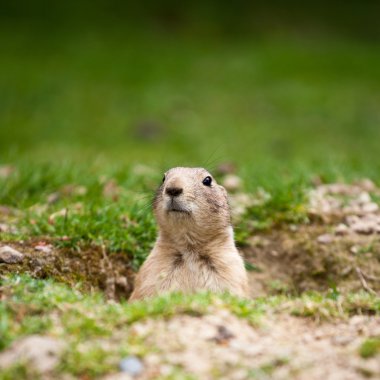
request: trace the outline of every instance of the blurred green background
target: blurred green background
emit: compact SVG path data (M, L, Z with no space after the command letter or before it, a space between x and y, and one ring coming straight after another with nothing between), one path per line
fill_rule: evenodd
M257 178L258 183L270 173L293 176L293 172L345 177L368 176L379 180L380 94L380 27L378 21L380 3L376 1L322 1L317 3L268 1L155 1L133 2L111 0L50 2L19 0L0 3L0 162L46 162L60 164L62 160L87 165L97 159L103 162L128 164L142 163L163 168L179 165L202 165L212 167L223 161L234 161L245 179Z

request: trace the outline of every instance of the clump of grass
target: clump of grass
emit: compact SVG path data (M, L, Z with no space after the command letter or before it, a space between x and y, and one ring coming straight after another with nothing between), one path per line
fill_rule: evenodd
M270 178L267 183L268 199L259 204L248 207L235 229L235 239L238 245L243 246L247 244L247 240L251 235L257 231L263 231L282 226L286 224L303 224L309 222L307 207L307 190L310 186L307 175L297 174L301 177L290 180L275 178Z
M41 376L26 364L24 363L17 363L17 364L10 366L11 367L1 369L0 374L0 380L15 380L13 379L24 380L33 379L40 380Z
M306 317L310 317L319 321L322 320L329 320L337 318L347 318L352 315L359 314L380 314L380 300L376 296L363 291L351 294L343 295L331 290L329 293L325 294L313 292L303 294L298 298L296 298L290 303L291 313L296 316Z
M100 343L91 342L91 345L81 345L80 343L72 344L63 357L58 371L69 373L79 377L95 378L105 373L114 371L117 367L117 357L114 349L111 350L109 346L106 348L102 347Z
M264 379L269 377L272 376L276 369L289 363L289 358L285 357L278 357L262 365L258 368L252 369L248 371L248 376L249 378L258 379Z
M284 224L288 224L292 223L296 224L308 222L307 211L307 201L306 190L307 186L306 177L300 180L287 182L285 180L280 187L278 182L274 182L270 189L270 198L262 204L253 206L248 209L245 216L246 223L249 222L245 229L251 227L251 230L264 230Z
M290 289L289 285L284 282L280 280L271 280L268 285L270 294L288 294L290 293Z
M359 353L361 357L365 359L373 357L379 354L380 352L380 338L369 338L364 341L361 345L359 349Z

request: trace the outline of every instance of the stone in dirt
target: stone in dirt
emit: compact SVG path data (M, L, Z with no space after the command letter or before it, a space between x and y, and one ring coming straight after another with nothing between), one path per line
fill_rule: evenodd
M20 262L23 260L24 256L22 253L8 246L4 246L0 248L0 262L2 262L8 264L15 264Z
M230 339L234 338L234 335L230 332L228 328L222 325L221 325L217 327L217 331L216 335L210 340L214 341L219 344L227 344Z
M362 204L362 209L363 213L368 214L376 212L379 210L379 206L376 203L370 202L363 205Z
M373 202L369 191L373 191L376 188L372 188L366 181L365 188L361 187L358 185L337 184L321 185L312 190L309 195L310 197L309 211L311 214L324 215L345 215L356 214L358 215L369 214L379 211L379 206L374 202ZM366 190L370 188L372 190Z
M380 225L380 215L371 214L370 215L366 215L361 217L355 215L347 217L347 223L351 230L352 230L356 233L361 234L367 234L365 235L373 234L378 232L378 228Z
M349 229L347 225L343 223L340 223L335 229L335 234L340 236L347 235L349 233Z
M330 234L322 234L324 235L320 235L317 239L318 243L325 244L329 244L333 242L334 240L334 236Z
M50 254L52 252L53 248L54 247L50 244L40 243L33 248L37 251L38 251L42 252L46 254Z
M380 222L379 205L372 200L372 194L380 192L370 180L366 179L353 185L339 184L321 185L311 191L309 195L310 196L309 211L310 215L319 215L326 222L332 222L337 220L340 224L335 227L335 236L354 235L373 235L380 232Z
M20 362L27 363L40 373L46 373L52 371L58 363L65 344L59 340L53 338L36 335L32 335L20 340L14 342L10 348L4 352L0 354L0 368L5 369Z
M142 373L143 369L143 364L140 359L134 356L130 356L121 360L119 366L121 371L130 375L134 377L137 376Z

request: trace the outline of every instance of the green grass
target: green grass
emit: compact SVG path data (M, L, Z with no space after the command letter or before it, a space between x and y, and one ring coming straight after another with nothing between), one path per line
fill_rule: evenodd
M270 377L276 369L277 368L287 364L290 360L286 357L279 357L267 363L262 365L258 368L252 369L248 371L248 377L254 379L264 379Z
M336 162L337 166L373 166L368 156L376 151L375 139L379 133L377 128L380 75L378 62L380 58L375 45L331 38L311 41L293 38L243 39L236 41L174 37L130 32L129 38L125 38L126 31L63 32L41 37L38 33L27 34L22 30L4 30L2 45L4 49L0 82L5 93L2 105L0 138L3 155L15 156L15 152L31 152L44 158L49 154L54 159L76 155L99 153L110 154L125 161L159 162L163 166L179 161L207 162L210 157L250 163L243 169L252 172L250 166L261 166L267 162L296 164L302 157L302 163L316 165ZM158 135L157 139L151 138L140 131L141 124L149 121Z
M378 338L371 338L366 340L365 340L360 347L359 352L361 357L362 357L366 359L373 357L380 353L380 339Z
M371 294L364 292L355 293L343 295L337 294L333 291L328 292L330 293L324 294L315 292L305 293L301 295L298 299L295 299L291 306L291 314L296 316L305 317L311 317L319 321L329 320L336 318L344 318L351 315L362 314L378 314L380 311L380 302L379 298Z
M27 364L20 363L12 366L8 368L1 371L0 375L0 379L3 380L12 380L17 378L18 379L24 380L32 378L38 380L42 377L41 376L30 368L29 369Z
M266 162L297 162L301 157L303 163L324 163L331 161L344 166L373 166L368 156L376 151L379 91L380 78L378 50L370 44L335 39L327 40L277 39L226 41L181 39L158 34L154 36L141 34L125 38L124 31L54 34L50 36L25 35L22 30L12 32L12 43L1 41L4 48L0 83L6 91L0 121L3 126L0 137L2 149L12 155L12 148L27 152L51 153L57 148L58 157L65 155L67 144L77 156L83 145L93 153L97 149L107 153L111 151L126 160L151 161L169 165L178 160L204 162L213 155L259 166ZM139 134L139 126L149 120L158 134L157 140Z

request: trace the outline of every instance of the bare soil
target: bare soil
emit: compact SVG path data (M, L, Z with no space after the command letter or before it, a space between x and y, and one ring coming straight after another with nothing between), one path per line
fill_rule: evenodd
M356 316L345 322L319 324L309 319L304 319L281 315L274 315L268 318L262 326L254 327L224 311L220 311L212 315L198 317L184 315L174 317L168 321L158 320L150 320L133 325L133 332L149 345L157 348L157 353L148 355L144 360L146 368L140 379L153 379L168 372L173 366L179 366L200 379L211 379L216 378L229 380L256 379L351 380L380 376L380 358L363 359L357 353L364 338L380 333L380 317Z
M363 288L362 279L358 271L359 270L366 281L369 288L375 291L380 291L380 235L353 235L337 236L331 233L333 226L329 225L313 224L311 225L297 226L256 235L250 239L248 246L241 248L247 261L254 265L250 274L251 296L260 296L268 294L285 293L297 294L301 292L310 290L325 291L331 288L337 289L342 292L355 291ZM327 236L326 241L320 238Z
M16 243L9 242L4 244L11 246L24 254L24 259L21 263L15 264L8 264L0 263L0 275L22 273L30 275L35 278L46 279L50 278L76 287L81 286L82 291L103 291L107 299L118 299L127 298L132 291L134 273L132 269L129 257L124 253L108 253L101 247L79 247L75 250L66 248L58 249L51 246L48 240L43 240L39 239ZM40 246L48 248L45 250L38 250Z

